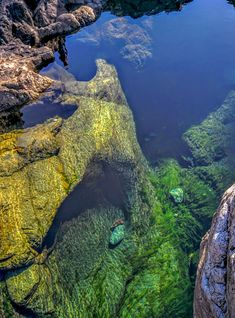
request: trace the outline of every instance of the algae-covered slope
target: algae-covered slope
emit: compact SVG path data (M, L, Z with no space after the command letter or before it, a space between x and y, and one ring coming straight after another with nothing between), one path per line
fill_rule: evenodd
M0 312L2 317L18 317L18 312L24 317L128 317L165 317L165 312L170 317L187 317L190 310L184 303L190 304L188 264L175 240L167 237L163 240L165 233L161 220L162 210L155 207L162 203L157 200L157 192L149 177L149 169L139 147L136 137L133 119L113 66L99 60L97 64L98 70L94 79L89 82L80 83L72 79L67 83L54 82L55 96L63 103L75 102L79 108L66 120L55 118L29 129L15 131L0 135L0 210L0 244L1 248L0 257L1 281ZM68 209L62 208L79 186L85 185L91 194L87 204L78 197L76 202L78 212L70 218ZM126 224L117 245L110 245L113 224L118 222ZM99 180L104 175L107 168L112 181L105 188ZM95 204L91 204L96 195L93 185L99 182L99 193ZM54 226L63 209L62 219L68 220L61 225ZM58 91L62 92L58 98Z
M80 90L76 97L79 104L79 109L66 122L56 118L34 128L1 135L1 165L0 169L1 181L1 251L0 268L7 269L20 266L32 261L38 253L36 252L49 228L59 206L68 193L82 179L87 167L93 159L116 162L130 163L141 159L139 147L136 141L132 116L127 106L113 67L106 65L99 61L99 70L95 79L86 85L76 83L76 90ZM99 98L99 90L102 86L100 73L106 69L104 84L108 90L103 99ZM82 92L88 90L83 97Z
M234 141L235 131L235 92L231 91L226 98L224 102L216 111L211 113L203 122L198 125L191 128L184 134L184 138L188 145L192 153L195 167L196 165L196 170L200 177L210 183L218 192L220 196L229 186L231 186L235 179Z

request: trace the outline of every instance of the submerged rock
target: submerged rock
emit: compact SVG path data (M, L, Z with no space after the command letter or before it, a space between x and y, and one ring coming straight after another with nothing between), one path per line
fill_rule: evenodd
M125 226L124 224L120 224L118 225L112 229L112 233L110 237L110 241L109 241L112 246L116 246L118 244L124 239L125 235Z
M234 154L235 144L234 140L235 134L235 91L231 91L228 95L223 103L216 111L211 113L203 122L196 126L191 127L184 135L184 138L192 153L193 157L193 164L198 174L202 179L211 184L218 192L221 196L227 188L231 186L235 179L235 165Z
M235 91L231 91L226 98L224 102L216 111L212 113L198 126L194 126L187 131L184 135L185 140L189 146L192 153L197 162L203 165L207 165L220 160L227 157L231 152L234 146L234 134L235 112Z
M98 70L94 79L89 82L81 83L74 81L67 87L63 83L64 91L60 98L64 102L72 100L79 103L79 107L68 120L53 119L37 126L0 135L0 207L1 211L0 216L1 229L0 234L0 269L8 272L6 283L10 299L17 305L34 312L45 315L54 310L52 304L56 296L52 293L50 286L57 278L56 268L58 259L50 269L50 276L43 264L46 260L40 262L42 245L56 215L58 207L73 189L83 178L92 162L103 162L110 166L123 180L122 189L126 191L124 203L128 208L129 218L133 226L144 216L148 224L148 209L144 208L140 198L138 176L141 180L140 166L144 171L147 167L136 139L133 119L113 66L109 65L100 59L97 63ZM55 287L54 291L58 289L61 296L64 286ZM57 81L55 85L56 90L61 84ZM116 217L123 217L117 213ZM108 237L103 241L107 243Z
M88 82L78 82L69 77L71 81L63 83L58 81L53 83L51 89L56 91L55 98L66 104L72 101L80 106L68 119L55 118L37 126L0 135L0 225L0 270L5 272L0 285L0 317L9 318L9 309L13 317L18 315L18 311L29 313L34 317L82 318L87 317L169 317L173 296L177 295L173 306L175 318L181 318L188 311L184 301L189 298L188 260L182 264L183 257L177 246L164 231L165 226L159 224L164 216L163 210L159 206L154 188L149 179L150 172L137 141L133 119L119 82L115 68L101 59L97 63L98 70L94 79ZM57 217L60 210L69 198L70 193L86 179L91 191L91 199L85 204L83 198L78 195L76 203L79 211L71 220L65 212L63 225ZM109 184L105 184L102 179L95 189L98 193L99 201L93 201L95 195L92 180L101 176L108 167ZM110 224L115 220L128 220L128 231L125 231L124 224L114 224L115 228L110 239ZM125 236L125 244L120 244L118 248L109 248L108 242L116 244ZM186 288L182 291L182 280ZM136 307L136 300L141 305ZM49 238L55 232L55 237Z
M119 52L122 57L132 64L137 68L141 67L145 64L148 59L152 57L152 42L150 36L145 28L137 24L129 23L127 18L123 17L124 18L115 18L105 22L102 26L96 29L94 27L93 30L89 32L84 32L78 40L84 42L89 43L92 45L108 45L106 44L112 45L114 41L120 41L122 47Z
M170 191L170 195L171 195L175 202L176 203L182 203L184 198L184 194L183 189L178 187L179 188L175 188Z

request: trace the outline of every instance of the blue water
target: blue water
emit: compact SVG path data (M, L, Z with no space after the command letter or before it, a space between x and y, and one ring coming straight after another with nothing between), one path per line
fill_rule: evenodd
M145 154L151 162L164 157L175 157L179 159L182 155L187 155L187 151L181 137L183 132L188 128L204 119L208 113L216 109L223 101L228 92L235 87L235 34L234 30L235 20L235 8L224 0L195 0L187 5L179 12L163 13L153 16L146 16L136 19L128 17L118 18L108 13L103 13L100 19L94 24L67 38L66 45L68 52L68 70L80 80L89 80L96 74L95 59L103 58L116 66L123 89L128 99L129 104L133 111L137 129L138 138ZM125 54L125 49L130 44L141 45L144 50L147 46L147 56L140 61L134 58L130 61ZM109 35L110 21L114 23L113 19L118 19L117 27L113 33L120 32L121 36ZM123 35L122 24L128 31ZM57 57L57 62L62 64Z
M188 156L187 148L182 140L182 134L191 126L198 123L221 104L230 90L235 88L235 8L224 0L196 0L184 6L181 11L161 14L133 19L129 17L118 18L108 13L103 13L97 22L75 34L66 38L66 45L68 52L68 63L67 70L75 75L78 80L89 80L96 74L95 59L102 58L115 65L124 91L135 118L138 138L144 153L151 162L167 157L173 157L180 159L182 155ZM56 62L63 66L57 54Z

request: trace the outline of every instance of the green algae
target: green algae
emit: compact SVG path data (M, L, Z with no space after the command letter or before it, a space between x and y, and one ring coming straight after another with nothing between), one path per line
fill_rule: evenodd
M184 135L184 138L192 152L194 158L199 164L206 165L213 163L229 156L232 150L235 131L234 125L235 119L235 92L233 91L229 93L229 94L222 105L214 112L209 115L202 123L189 129Z
M192 131L194 137L189 137L195 162L199 162L203 158L203 166L196 165L190 168L183 168L174 160L165 160L154 171L148 167L143 157L136 140L133 120L114 70L101 61L101 70L93 81L80 85L76 82L72 83L61 98L65 101L79 101L79 109L67 121L59 122L55 133L46 126L38 126L37 131L29 130L27 139L22 131L2 136L2 153L9 152L15 157L12 174L2 180L10 180L14 190L28 188L28 182L32 189L22 197L28 199L22 218L28 218L28 225L34 222L33 214L28 213L31 200L38 217L35 228L29 228L20 243L25 244L20 256L20 265L24 264L23 268L10 260L11 269L6 273L2 287L4 297L0 299L1 308L4 318L12 317L8 313L15 312L12 304L28 310L39 317L74 318L132 317L187 318L192 317L192 305L194 277L200 240L202 236L208 228L218 201L218 194L231 178L228 157L222 159L217 155L206 154L208 144L197 152L204 136L200 136L200 128L189 130L187 137ZM118 175L123 192L122 197L122 205L118 207L104 199L96 208L88 208L80 215L64 224L58 229L56 242L52 250L31 255L31 262L27 263L27 253L29 244L38 247L51 224L56 209L47 198L56 193L57 207L78 182L82 180L89 167L104 162ZM120 218L125 220L125 239L113 249L110 248L110 229L115 220ZM172 189L182 189L184 198L175 204L171 193ZM46 134L43 133L36 144L32 136L46 129ZM211 124L206 124L206 135L211 138ZM20 144L20 158L13 150ZM117 240L124 237L122 227ZM210 142L219 142L218 138L213 137ZM33 163L28 160L32 154L35 159ZM223 117L220 113L216 120L219 121ZM37 149L46 151L38 155ZM219 129L212 136L222 133ZM54 212L48 218L48 210ZM227 116L223 125L228 125ZM106 77L107 81L102 81L102 76ZM190 272L189 268L194 268L194 273ZM216 151L219 147L210 147ZM30 149L30 155L25 149Z
M183 136L192 153L195 168L194 171L200 178L216 191L219 197L221 197L224 191L234 182L235 178L234 142L235 132L235 92L231 91L226 98L224 102L216 111L211 113L202 123L189 129Z

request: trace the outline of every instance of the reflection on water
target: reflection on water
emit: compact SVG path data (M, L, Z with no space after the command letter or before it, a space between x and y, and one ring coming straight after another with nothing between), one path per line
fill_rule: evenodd
M214 110L221 104L225 97L235 84L235 35L233 28L235 21L235 11L225 0L199 0L190 3L177 12L163 13L153 16L146 16L136 19L128 17L118 18L108 13L103 14L96 23L67 38L66 44L68 52L68 69L78 80L90 80L96 73L95 60L99 58L104 58L116 66L124 90L134 114L139 141L145 154L152 162L165 157L174 157L178 159L183 155L187 155L187 150L181 138L182 134L193 124L198 123L206 117L208 113ZM61 63L58 58L56 62Z

